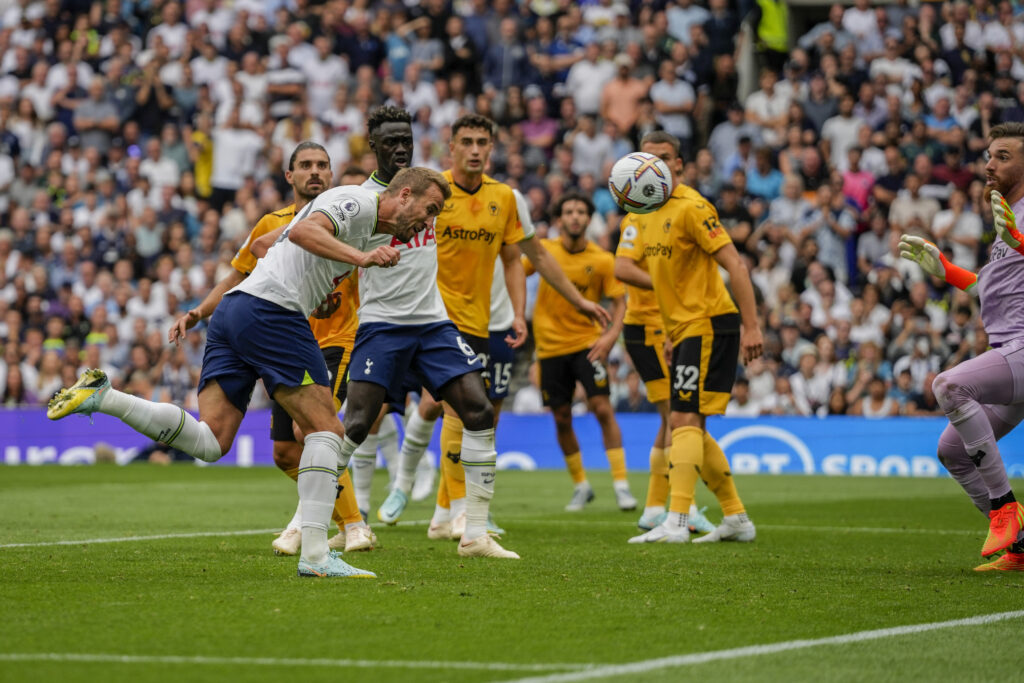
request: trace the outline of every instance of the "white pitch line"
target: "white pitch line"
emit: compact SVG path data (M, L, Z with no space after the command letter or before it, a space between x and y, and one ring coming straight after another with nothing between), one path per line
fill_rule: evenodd
M863 631L823 638L797 640L652 659L623 664L602 666L575 672L517 679L505 683L564 683L639 674L657 670L688 666L715 661L730 660L828 645L841 645L952 628L990 624L1024 617L1024 609L954 620Z
M278 533L282 530L278 528L245 530L198 532L141 536L120 537L21 543L0 544L0 549L13 548L67 546L132 542L141 542L158 540L232 536L243 536ZM838 533L876 533L880 534L913 533L923 533L931 535L981 535L980 530L941 529L919 529L880 527L852 527L834 526L758 524L758 528L766 530L797 531ZM585 520L581 519L569 520L545 519L513 518L514 521L532 524L568 526L572 525L591 526L598 525L627 527L627 523L602 520ZM421 526L429 524L430 519L398 521L396 526Z
M331 659L323 658L300 659L294 658L181 656L169 655L136 655L69 653L0 653L0 662L59 662L125 664L171 664L292 667L360 668L445 669L482 670L520 672L537 672L571 670L585 670L595 665L570 663L529 664L494 662L386 660Z
M68 546L88 544L101 544L148 541L157 540L208 537L256 535L262 534L277 533L281 529L256 529L248 530L199 532L142 536L104 538L23 543L0 544L0 549L9 548L63 546Z
M281 528L270 528L268 529L260 529L225 531L197 532L140 536L69 540L23 543L0 544L0 549L11 548L62 546L70 546L88 544L104 544L130 542L140 542L158 540L230 536L242 536L266 534L276 534L280 532ZM401 526L413 526L429 524L429 520L412 520L396 523Z

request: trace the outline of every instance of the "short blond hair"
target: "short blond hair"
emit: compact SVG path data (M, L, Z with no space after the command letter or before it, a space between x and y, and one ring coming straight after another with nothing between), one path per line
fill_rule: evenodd
M415 195L419 196L426 192L432 184L437 186L445 200L449 199L452 195L450 184L442 173L426 167L410 167L399 170L389 184L384 194L395 195L402 189L408 187Z

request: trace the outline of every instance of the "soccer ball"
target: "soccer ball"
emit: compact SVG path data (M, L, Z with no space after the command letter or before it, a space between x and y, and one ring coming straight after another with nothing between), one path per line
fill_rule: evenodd
M670 197L672 184L671 173L664 161L652 154L640 152L633 152L619 159L614 165L609 176L608 185L617 205L625 211L631 213L644 214L652 212L662 207Z

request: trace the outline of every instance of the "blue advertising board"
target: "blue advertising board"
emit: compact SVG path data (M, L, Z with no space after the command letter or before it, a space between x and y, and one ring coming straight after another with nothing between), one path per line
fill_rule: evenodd
M811 418L765 417L757 418L711 418L707 427L723 448L735 474L816 474L834 476L903 476L924 477L947 476L935 455L935 445L946 424L945 418L900 418L870 419L850 417ZM0 462L9 465L92 464L97 443L112 447L119 463L128 463L151 442L112 417L96 414L93 425L86 417L73 416L57 422L48 421L39 409L0 410ZM556 442L553 419L548 415L526 416L504 414L497 432L499 469L562 469L564 463ZM269 466L273 464L269 434L269 411L260 410L247 413L233 448L216 466ZM659 421L656 415L620 414L619 419L630 471L647 471L648 455ZM576 418L575 423L586 467L596 470L607 469L598 424L591 415ZM1024 432L1013 432L1000 442L1002 453L1011 476L1024 476ZM439 451L436 431L430 447L434 455Z

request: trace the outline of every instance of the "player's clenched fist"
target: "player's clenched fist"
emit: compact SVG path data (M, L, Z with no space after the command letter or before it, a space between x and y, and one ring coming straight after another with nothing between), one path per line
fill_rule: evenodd
M365 254L364 263L360 265L365 268L375 266L386 268L396 265L400 259L400 252L395 248L388 246L381 246Z
M990 198L993 213L994 227L1000 238L1015 250L1021 251L1021 246L1024 241L1024 235L1018 231L1015 221L1015 215L1011 207L1002 195L996 190L992 190Z

